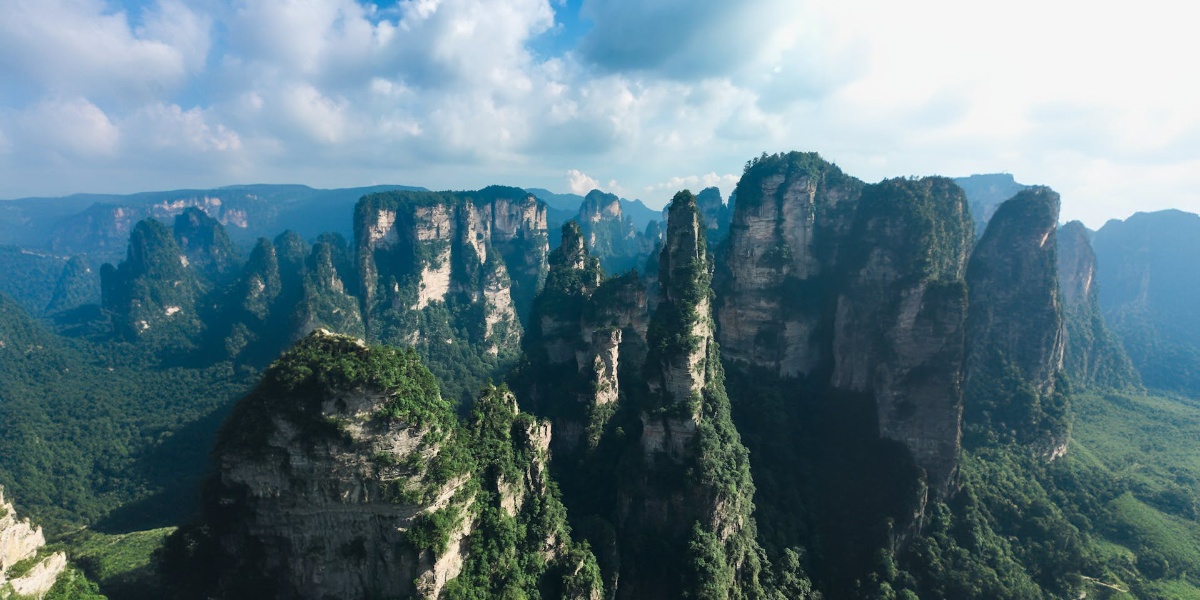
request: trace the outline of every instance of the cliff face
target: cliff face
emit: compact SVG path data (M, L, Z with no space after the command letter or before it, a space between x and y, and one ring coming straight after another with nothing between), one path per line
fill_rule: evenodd
M1200 313L1194 309L1200 301L1200 280L1195 267L1196 256L1200 255L1200 216L1176 210L1138 213L1123 221L1112 220L1096 232L1093 242L1098 263L1099 299L1106 322L1120 339L1131 360L1142 376L1147 386L1192 395L1200 393Z
M102 306L111 313L115 331L119 336L132 340L152 332L156 335L160 330L181 331L190 336L201 329L195 306L201 290L199 282L188 266L187 259L167 228L157 221L149 219L138 222L131 233L126 259L116 267L106 263L101 269Z
M594 449L600 432L613 411L623 388L622 375L639 368L645 356L645 342L648 314L645 288L636 273L603 280L598 260L589 253L580 225L568 221L562 228L562 244L550 254L550 269L545 288L534 304L533 323L524 346L534 374L526 390L532 403L555 422L554 449L566 459L582 448Z
M214 555L207 558L217 567L209 590L223 598L360 598L414 595L433 597L462 567L461 541L471 530L465 514L473 499L462 465L447 462L453 432L451 407L439 398L435 381L411 353L363 346L349 338L316 332L275 362L256 390L240 402L222 430L214 455L216 473L205 488L203 526ZM433 538L421 526L436 519L441 524Z
M0 486L0 597L8 597L13 594L20 598L41 598L53 587L59 575L65 570L67 563L65 554L58 552L49 553L44 550L46 542L41 528L32 525L28 519L18 519L13 505L6 500Z
M360 291L370 336L386 341L416 343L422 333L401 315L409 311L420 311L437 303L448 305L456 303L478 306L487 317L483 338L491 345L491 353L517 348L521 328L516 315L526 313L544 278L546 261L546 207L520 189L488 188L476 193L446 194L406 192L366 196L356 208L355 229Z
M966 417L968 423L1003 439L1015 434L1018 441L1033 444L1052 456L1064 451L1069 428L1066 400L1056 385L1063 363L1065 337L1057 273L1057 222L1060 202L1058 194L1046 187L1033 187L1023 191L999 207L973 252L967 273L971 301L967 322Z
M977 237L982 235L988 223L1000 205L1029 186L1018 183L1011 174L1005 173L979 174L954 179L955 183L963 189L971 206L971 213L975 223Z
M710 187L702 190L696 195L697 203L703 219L708 244L710 248L716 248L727 237L733 214L733 207L726 204L722 198L720 191L717 187Z
M188 265L212 280L221 280L233 270L238 260L237 251L222 225L199 208L189 207L175 218L173 234L176 241L187 260Z
M831 360L821 342L823 321L832 302L833 272L839 245L848 234L863 184L814 154L793 153L762 159L749 167L736 188L737 201L730 230L728 253L717 272L719 338L725 359L762 367L785 377L808 377Z
M756 532L752 517L754 487L750 476L748 454L731 420L713 328L709 263L704 228L694 195L684 190L673 198L659 269L662 297L648 327L648 354L642 371L647 385L633 405L642 429L635 449L642 462L618 483L616 522L624 555L619 597L639 598L672 597L682 593L721 597L757 593L759 570ZM698 563L707 567L693 570Z
M864 188L850 237L853 245L842 250L841 270L845 279L839 292L834 323L832 384L835 389L868 394L874 398L880 437L901 442L911 451L918 466L926 472L928 485L940 496L948 494L957 464L962 406L961 384L967 299L964 277L974 231L963 192L948 179L931 177L918 180L889 180Z
M1096 257L1090 242L1089 233L1082 223L1074 221L1059 228L1058 237L1057 269L1062 300L1065 335L1064 370L1074 385L1080 388L1113 388L1141 387L1140 377L1119 342L1110 332L1101 313L1096 272Z
M473 427L464 430L437 390L437 383L413 352L366 345L347 337L316 331L281 357L266 373L261 384L239 403L222 429L214 453L215 473L205 487L201 522L179 531L167 545L166 569L186 597L253 598L322 598L438 597L460 573L470 577L453 585L459 593L486 593L478 574L496 565L480 565L485 549L501 542L496 527L514 527L513 519L537 517L544 526L502 551L525 559L536 553L545 575L589 592L571 597L590 598L591 580L568 577L593 560L586 551L572 546L544 468L549 427L517 412L512 396L494 388L479 402Z
M592 189L581 204L577 219L590 254L597 258L606 273L616 274L640 267L651 253L654 241L636 227L633 220L624 214L621 200L615 195Z

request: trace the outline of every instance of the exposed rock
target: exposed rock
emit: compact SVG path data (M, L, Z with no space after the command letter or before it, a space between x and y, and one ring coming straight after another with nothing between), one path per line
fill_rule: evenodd
M844 249L841 268L846 279L839 293L834 324L832 386L837 389L870 394L875 400L880 437L903 442L927 476L927 485L941 497L949 491L957 465L962 407L961 379L967 299L964 275L974 233L964 194L950 179L931 177L918 180L892 179L864 188L852 233L853 247Z
M979 174L954 179L954 182L964 190L971 207L971 213L975 223L977 237L982 235L988 223L1001 204L1030 186L1017 183L1012 175L1007 173Z
M716 313L720 325L718 333L725 359L755 365L788 377L809 376L831 359L821 345L822 322L828 322L827 313L834 302L833 275L840 244L849 231L863 184L813 153L793 153L763 158L750 165L736 188L737 201L730 230L728 254L719 266L716 285L721 301Z
M1053 390L1055 374L1062 368L1063 347L1062 304L1058 289L1057 272L1057 222L1060 201L1058 194L1045 187L1033 187L1022 192L1002 205L996 212L972 255L968 275L971 298L969 333L970 367L979 368L989 360L987 352L997 352L1019 369L1022 376L1041 393Z
M710 187L704 189L696 195L697 201L704 222L709 248L715 248L725 239L728 234L733 212L732 207L726 204L722 198L720 191L717 187Z
M202 526L181 532L178 536L210 536L211 557L216 573L197 573L212 594L225 598L358 598L412 596L435 598L448 580L458 575L463 559L462 539L470 533L468 474L463 471L434 472L439 455L456 442L451 406L439 397L436 382L413 354L386 348L370 348L352 339L317 330L269 368L261 384L239 404L223 428L214 454L216 473L205 488ZM435 512L446 517L432 532L428 529Z
M1065 334L1064 370L1074 385L1080 388L1138 388L1141 384L1140 377L1119 342L1110 332L1104 321L1099 304L1099 286L1096 280L1096 257L1091 246L1089 233L1082 223L1074 221L1059 228L1058 234L1057 269L1062 297Z
M126 259L116 267L106 263L101 269L102 306L112 314L114 328L117 334L131 340L144 335L149 331L157 332L163 329L191 334L201 329L196 310L196 302L200 292L200 286L193 272L187 267L186 258L166 227L156 220L148 219L138 223L131 234ZM175 307L179 309L168 314L167 307Z
M616 527L622 539L622 570L617 597L648 598L686 596L701 589L735 598L758 578L756 531L752 517L754 488L749 471L748 455L730 418L719 355L714 340L711 304L711 276L703 225L694 195L686 191L677 194L669 207L669 219L659 269L662 298L648 328L648 353L643 369L647 386L634 405L642 430L635 442L643 460L637 469L623 474L618 484ZM700 559L706 562L704 573L692 573L687 566Z
M173 232L174 237L187 260L187 264L206 276L215 280L219 280L231 272L238 261L237 251L222 225L199 208L188 207L175 218Z
M50 590L67 565L66 557L62 552L44 553L43 548L46 543L41 527L34 527L28 519L18 519L13 505L6 500L0 486L0 597L6 597L6 589L22 598L41 598ZM14 572L13 566L19 567L21 572Z
M584 199L577 218L590 254L599 260L606 273L612 274L624 272L637 267L644 262L653 248L653 241L637 229L632 219L623 214L622 201L615 195L592 189Z
M503 347L514 349L519 343L519 314L523 308L527 310L543 279L546 267L545 207L522 190L494 187L472 193L442 193L398 192L365 196L356 210L356 237L359 283L369 335L390 342L408 338L413 332L398 315L461 297L465 303L486 305L485 337L493 354ZM494 337L503 328L504 335Z
M1057 273L1057 222L1060 202L1058 194L1045 187L1028 188L998 208L973 253L966 273L971 302L968 313L965 383L965 418L976 444L993 438L1023 442L1049 458L1065 443L1069 434L1069 411L1063 391L1056 386L1063 364L1065 338Z

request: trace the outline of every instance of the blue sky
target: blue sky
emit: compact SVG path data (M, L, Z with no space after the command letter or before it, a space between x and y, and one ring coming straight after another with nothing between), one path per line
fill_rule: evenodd
M766 151L815 150L867 182L895 176L1012 172L1021 182L1048 184L1064 195L1064 219L1080 218L1093 227L1136 211L1173 207L1200 212L1200 83L1189 64L1200 51L1190 9L1175 0L1149 0L1119 7L1078 0L1019 0L987 5L947 0L747 0L401 0L373 3L351 0L0 0L0 198L282 182L332 187L395 183L462 189L497 183L581 192L597 187L660 206L680 188L718 185L728 194L747 159Z

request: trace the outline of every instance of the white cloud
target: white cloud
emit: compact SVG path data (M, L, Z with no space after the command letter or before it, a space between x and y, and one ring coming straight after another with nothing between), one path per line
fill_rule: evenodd
M597 180L576 169L572 169L566 172L567 178L567 186L571 193L581 195L585 195L595 189L600 189L602 184Z
M865 181L901 175L1010 171L1023 182L1051 184L1064 195L1064 214L1097 225L1105 218L1168 201L1197 211L1200 145L1200 80L1187 76L1200 46L1179 3L1150 0L1134 9L1108 11L1079 0L1014 0L1000 8L943 0L899 4L882 0L754 0L750 2L586 0L584 14L593 27L577 48L548 58L529 51L531 41L564 34L552 11L566 9L559 0L405 0L386 10L358 0L161 0L132 14L102 0L9 0L0 27L0 127L7 139L0 194L81 192L120 180L134 186L153 166L154 181L199 178L293 181L330 186L385 181L458 189L497 183L546 186L566 185L573 190L641 191L651 205L664 202L679 188L718 185L727 196L745 160L763 151L816 150Z
M169 0L145 9L144 26L135 30L125 12L112 10L107 4L98 0L11 0L5 3L4 18L0 20L0 71L5 74L6 84L27 94L49 94L59 96L84 96L109 102L138 102L177 87L204 65L204 58L208 50L210 21L177 2Z
M42 102L15 117L21 148L33 150L35 154L56 160L71 159L109 159L117 154L121 137L119 129L99 107L84 98L65 99Z

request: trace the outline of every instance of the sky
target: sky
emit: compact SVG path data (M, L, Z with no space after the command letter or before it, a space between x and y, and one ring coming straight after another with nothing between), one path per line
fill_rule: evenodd
M661 207L679 188L732 190L746 161L765 152L814 151L868 183L889 177L1009 172L1021 183L1049 185L1063 195L1063 218L1098 227L1109 218L1172 207L1200 213L1200 80L1191 64L1200 53L1200 36L1193 35L1197 9L1176 0L1110 3L1075 0L1013 0L988 3L953 0L396 0L0 0L0 198L140 191L253 183L298 183L327 188L392 183L440 189L476 189L493 183L580 193L598 188Z

